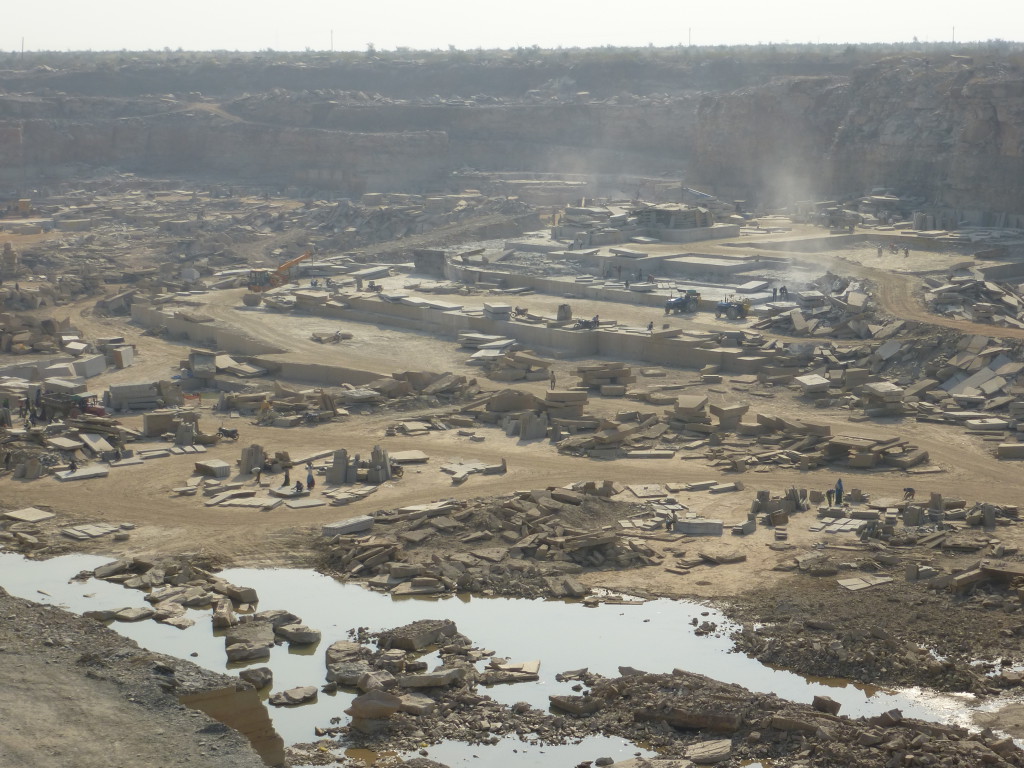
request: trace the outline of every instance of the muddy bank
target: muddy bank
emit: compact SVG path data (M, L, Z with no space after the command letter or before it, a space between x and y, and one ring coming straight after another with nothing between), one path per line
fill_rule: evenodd
M839 703L827 697L816 697L813 705L798 704L678 669L669 674L653 674L622 666L618 678L605 678L583 669L562 673L560 679L577 680L576 694L550 696L550 710L543 711L523 702L507 707L487 697L480 684L500 681L500 676L530 674L521 664L494 677L492 671L477 672L472 663L491 652L478 648L450 622L419 622L371 637L357 634L354 642L336 643L328 653L329 676L337 680L364 667L357 685L363 692L346 711L353 715L352 725L322 730L325 740L294 750L303 762L333 763L329 750L339 746L335 739L374 750L412 751L448 739L486 746L510 737L530 743L568 743L598 734L614 735L656 750L661 758L685 758L732 767L768 760L773 765L836 766L923 765L960 766L1024 764L1024 754L1010 739L906 718L896 709L866 719L841 716ZM405 674L401 667L407 654L437 648L443 664L430 673Z
M752 655L764 663L812 676L841 677L879 685L925 686L942 691L960 691L983 695L1020 687L1022 676L1015 668L1019 660L1024 623L1016 588L991 584L962 595L930 589L924 584L895 581L858 593L838 589L831 578L796 578L789 589L753 592L735 599L725 610L729 617L745 625L734 637L738 650Z
M58 609L11 597L0 587L0 722L4 723L0 749L0 763L31 768L66 764L84 768L149 765L221 768L256 768L265 765L243 735L201 713L178 704L178 696L235 687L239 680L199 668L191 663L151 652L98 623Z

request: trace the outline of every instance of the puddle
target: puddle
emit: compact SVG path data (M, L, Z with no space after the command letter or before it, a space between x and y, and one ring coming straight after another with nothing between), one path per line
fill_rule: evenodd
M840 701L844 715L869 716L897 707L905 716L970 726L969 698L918 689L890 691L837 679L808 678L768 666L731 650L730 624L719 612L694 602L659 600L633 605L605 605L595 608L576 603L467 596L399 600L352 585L346 585L310 570L269 570L229 569L220 575L234 583L255 588L260 596L259 609L285 608L301 617L304 623L322 632L320 646L291 653L286 645L275 647L267 664L274 670L274 690L325 683L324 649L332 642L349 637L347 631L361 625L375 631L422 619L450 618L476 645L516 661L541 660L539 682L489 687L486 694L507 705L522 701L547 710L549 695L571 693L573 682L557 683L555 673L585 667L604 676L617 676L620 665L663 674L679 668L808 704L816 693ZM143 592L100 581L66 583L78 572L108 562L108 558L76 554L36 563L16 555L0 553L0 585L12 594L40 602L62 605L73 612L144 604ZM210 630L209 610L190 610L196 625L184 631L149 621L111 626L150 650L190 660L211 670L235 673L244 664L227 665L223 640ZM472 755L520 757L528 750L530 765L545 765L549 754L558 766L607 755L623 760L637 753L637 746L597 737L597 741L563 747L537 747L513 738L490 748L456 743L429 747L430 757L455 766L475 764ZM331 717L343 718L351 693L321 694L316 702L295 708L268 708L275 727L287 745L315 740L314 726L329 727ZM719 635L694 636L693 619L718 623ZM436 655L424 657L433 666Z

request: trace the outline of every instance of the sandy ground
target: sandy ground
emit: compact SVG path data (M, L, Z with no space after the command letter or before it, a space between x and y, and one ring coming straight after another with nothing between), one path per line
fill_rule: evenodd
M243 432L239 445L220 444L207 455L234 463L242 446L255 441L271 451L288 450L295 456L339 447L366 454L377 443L394 450L418 448L432 456L429 463L354 505L295 511L283 507L264 513L203 507L201 499L173 497L170 492L192 474L192 460L182 455L118 470L109 477L68 486L49 478L34 483L0 478L0 490L8 506L47 504L69 518L130 522L138 526L124 546L103 539L88 546L113 553L205 551L227 562L256 565L303 562L306 534L326 522L433 499L475 497L592 479L655 483L716 479L721 475L701 459L646 460L598 461L565 456L543 441L523 443L487 427L477 431L487 439L480 444L451 432L414 437L383 437L386 427L415 413L382 413L366 416L354 415L331 425L282 429L232 421ZM897 434L930 451L932 464L944 472L912 479L896 471L845 472L847 488L859 487L875 499L898 498L907 484L968 499L1018 504L1020 489L1006 484L1006 468L990 456L991 445L953 428L910 421L851 423L843 410L815 410L789 390L743 386L727 383L689 391L705 391L713 403L747 403L752 410L800 417L831 424L834 433L874 437ZM449 370L472 376L481 374L454 340L374 324L249 309L241 305L241 291L219 291L197 297L200 308L222 323L287 349L287 358L305 362L325 361L384 374L407 369ZM93 388L172 375L190 346L144 335L128 319L92 317L89 301L65 309L89 336L123 334L138 346L135 366L90 381ZM827 468L806 472L772 469L744 474L748 491L730 495L678 494L679 500L698 512L730 522L744 520L753 490L763 488L777 492L792 486L825 488L834 484L837 475ZM719 579L705 586L651 569L634 572L592 574L593 580L622 589L638 583L661 593L724 596L749 587L749 579ZM596 313L629 325L663 324L717 331L737 325L708 314L665 318L654 308L623 303L571 300L578 316ZM927 314L913 297L916 277L891 275L880 283L879 301L901 316ZM502 477L475 477L455 488L437 466L457 458L496 462L507 458L510 472ZM877 278L877 268L855 264L875 258L874 248L865 247L817 258L816 268ZM592 397L588 410L602 416L625 410L660 411L626 399ZM771 567L780 556L757 537L742 541L754 566ZM677 383L696 386L695 372L667 369L665 378L640 378L637 386ZM340 329L353 332L353 339L338 345L322 345L308 338L313 331ZM553 314L562 297L533 294L527 298L532 310ZM575 382L571 370L583 360L563 360L554 369L561 385ZM790 533L793 544L811 544L814 535L796 530ZM480 306L486 295L453 298L469 306ZM209 431L225 419L213 412L202 421ZM542 393L546 383L516 383L517 387ZM416 281L404 275L389 279L397 288ZM483 387L498 389L503 385L480 378ZM139 426L141 417L126 417L128 426ZM773 572L763 577L771 581L788 578ZM708 251L732 246L709 243Z
M475 430L485 442L472 442L454 430L413 437L384 437L385 428L412 413L351 416L335 424L292 428L258 427L237 419L230 422L243 432L239 444L220 443L205 455L234 463L242 447L254 441L271 451L288 450L294 457L339 447L365 454L378 443L392 450L421 449L430 456L429 464L409 468L403 479L386 484L368 498L341 508L328 506L298 511L282 506L266 513L204 506L202 498L172 496L171 492L193 474L194 457L174 456L116 470L109 477L68 485L51 478L33 482L0 478L0 490L6 506L47 505L60 513L60 520L99 520L136 525L129 541L119 545L106 538L86 545L92 550L118 554L205 552L225 562L258 566L308 563L308 533L326 523L374 511L445 498L472 498L534 488L565 485L582 480L614 480L624 483L675 483L741 477L748 489L731 494L681 493L675 497L696 512L731 523L744 521L754 491L761 488L780 492L791 486L825 489L839 476L829 468L806 472L776 469L724 476L701 459L599 461L562 455L545 441L522 442L490 427ZM841 411L814 411L813 419L832 425L833 433L877 437L896 434L930 450L932 463L944 472L912 478L899 471L843 472L846 488L860 488L875 500L898 499L909 483L921 494L934 490L952 496L1003 503L1020 503L1020 488L1005 485L1005 468L989 456L986 442L941 425L908 422L896 424L853 423L843 420ZM761 530L756 536L726 542L747 552L751 565L733 578L722 568L712 584L702 585L655 568L589 574L592 583L623 589L640 586L646 590L670 595L691 594L721 598L750 588L749 571L769 569L787 555L768 549L769 535ZM712 402L749 402L754 410L808 418L807 406L784 388L767 399L723 385L710 393ZM438 466L456 459L509 462L505 476L473 476L461 486L454 486ZM592 399L591 411L609 413L637 409L638 403L620 398ZM790 531L791 544L809 546L820 537L795 524ZM758 579L759 586L793 577L770 571ZM140 426L141 416L123 419L128 426ZM203 423L219 423L222 417L210 414ZM524 385L541 394L543 383ZM680 381L693 377L690 373L675 374ZM1007 541L1013 541L1014 529L1007 529ZM621 498L635 500L629 491ZM250 476L233 478L251 482Z

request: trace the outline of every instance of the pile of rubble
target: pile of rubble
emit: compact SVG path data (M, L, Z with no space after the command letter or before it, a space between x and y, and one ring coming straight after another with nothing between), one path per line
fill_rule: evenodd
M524 492L503 500L443 501L380 512L371 519L373 528L385 527L389 533L347 534L333 535L337 527L325 526L324 567L342 576L366 581L370 587L399 595L426 595L466 590L518 596L582 597L590 591L573 577L585 568L623 568L660 563L662 558L635 535L625 535L615 523L621 512L619 505L606 500L618 490L613 484L579 483L571 489L561 488Z
M254 386L237 391L220 393L217 410L255 418L259 425L285 427L323 423L357 412L383 407L401 409L460 402L480 393L476 381L458 374L421 371L404 371L358 386L344 384L338 387L320 387L301 389L275 380L272 390Z
M901 341L893 338L868 354L847 350L842 361L835 350L817 349L813 363L804 367L805 374L794 377L793 381L821 407L840 405L863 409L865 416L912 416L922 421L960 425L973 433L998 442L997 455L1001 458L1024 458L1017 432L1018 417L1024 412L1024 362L1020 362L1019 350L988 337L975 335L960 337L951 344L941 339L925 341ZM884 370L890 371L890 379L879 375Z
M340 641L327 650L329 687L339 682L357 686L361 692L347 711L353 718L352 725L318 730L327 749L338 745L333 739L368 748L416 749L427 732L432 742L456 740L474 744L494 744L517 733L547 744L577 742L592 735L613 735L658 751L658 762L702 765L800 761L809 766L843 765L861 768L886 764L920 762L923 756L957 768L982 764L1023 765L1024 755L1010 738L968 733L967 729L906 718L896 708L867 719L839 715L841 704L826 696L816 696L811 705L799 704L678 669L669 674L655 674L620 666L620 677L606 678L583 669L557 674L558 681L579 681L573 694L551 694L549 713L520 703L508 708L477 692L492 670L512 667L517 679L530 679L538 663L511 664L493 658L494 652L477 648L448 621L423 621L354 641ZM437 648L442 664L431 672L421 671L410 655ZM614 764L635 767L649 764L642 758ZM489 669L480 673L473 664L490 658ZM364 643L376 639L377 650Z
M88 340L81 331L73 327L69 319L39 318L13 313L0 313L0 354L9 354L15 356L62 355L62 358L38 361L34 358L24 361L13 361L5 370L10 376L5 378L23 378L27 380L52 379L72 380L89 378L102 374L112 365L119 369L133 365L136 349L121 336Z
M750 410L748 405L710 405L705 395L683 395L675 398L675 406L661 415L636 411L621 412L613 419L594 420L590 424L578 421L571 426L576 433L566 437L554 436L560 451L589 457L672 458L678 450L694 452L721 468L737 472L772 465L805 469L836 463L865 468L884 464L906 470L928 461L928 454L907 441L894 437L867 438L833 435L830 425L789 419L758 413L753 421L744 420Z
M793 300L773 301L767 304L768 317L755 323L751 327L757 330L770 330L788 335L846 339L888 339L900 329L897 323L878 322L869 289L863 284L827 273L820 278L807 284L805 288L789 293Z
M486 371L487 378L494 381L508 382L515 381L546 381L550 379L549 369L555 364L553 360L541 357L524 351L507 352L489 365Z
M954 276L944 283L931 278L925 278L929 288L925 298L936 313L957 319L1024 329L1024 297L1020 292L1020 286L994 282L970 276Z
M997 530L1020 522L1018 507L981 502L974 504L933 493L923 502L908 498L899 502L873 502L860 489L852 488L840 500L816 490L775 499L759 491L748 519L779 530L792 529L795 515L816 508L817 518L808 529L822 535L821 541L809 550L796 550L777 535L772 548L783 554L774 568L822 580L822 589L814 591L813 607L793 608L802 621L795 623L758 610L751 618L760 628L747 627L735 637L740 648L767 663L783 665L805 674L835 676L893 684L925 684L939 689L989 693L1022 685L1024 677L1011 668L1021 628L1022 599L1018 587L1024 580L1024 567L1017 550ZM920 622L903 623L894 618L911 610ZM1004 658L1004 667L978 661ZM861 592L882 592L881 597L861 597ZM941 605L945 601L956 610L952 615ZM918 608L935 604L935 612Z
M590 390L598 390L602 396L625 396L628 384L635 383L636 377L629 366L619 363L603 363L594 365L579 366L573 373L581 379L580 386Z
M2 429L3 438L0 447L0 467L5 471L11 471L13 477L29 480L53 473L62 479L84 479L98 475L88 471L87 464L92 461L115 465L130 458L132 453L125 445L143 436L139 432L126 427L115 419L87 414L82 414L76 417L37 426ZM81 471L71 471L72 464L82 466ZM103 477L106 473L105 467L99 467Z

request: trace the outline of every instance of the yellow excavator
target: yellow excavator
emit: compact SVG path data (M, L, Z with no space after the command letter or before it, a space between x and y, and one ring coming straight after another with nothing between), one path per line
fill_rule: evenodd
M260 304L263 293L289 282L289 270L301 262L313 255L313 250L309 250L301 255L283 263L273 270L267 269L254 269L249 272L247 286L249 293L243 297L243 301L246 306L256 306Z

